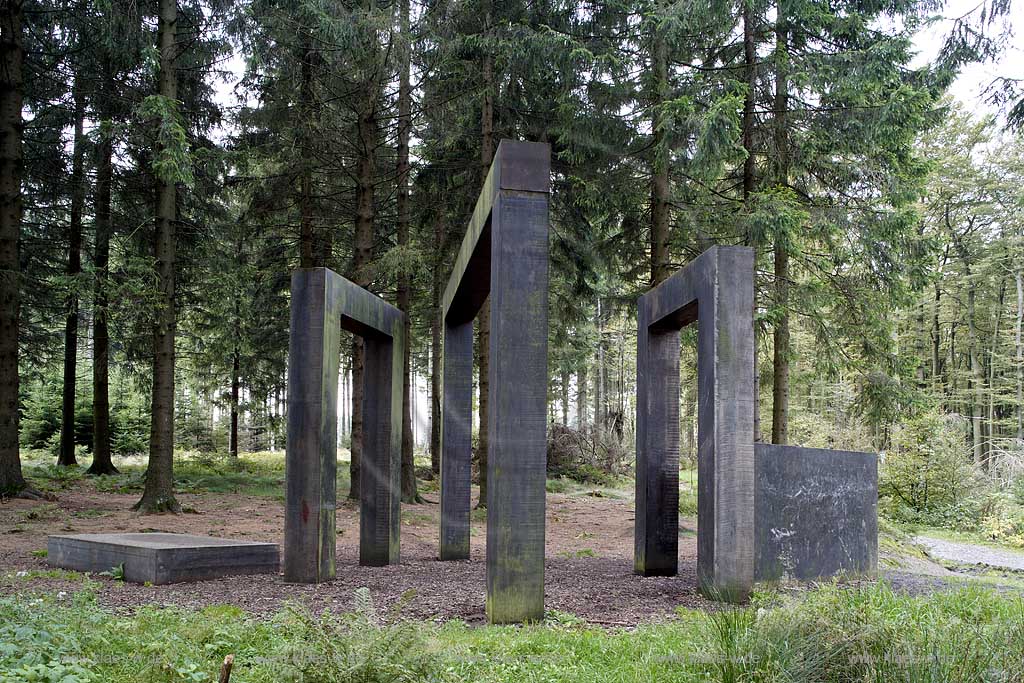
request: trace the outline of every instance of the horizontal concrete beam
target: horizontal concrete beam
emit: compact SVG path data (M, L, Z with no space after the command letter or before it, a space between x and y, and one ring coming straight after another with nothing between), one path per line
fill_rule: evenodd
M454 264L442 300L444 317L457 323L472 319L489 295L491 255L490 236L491 217L498 194L503 191L548 194L550 190L550 146L544 143L502 140L499 146L478 199Z

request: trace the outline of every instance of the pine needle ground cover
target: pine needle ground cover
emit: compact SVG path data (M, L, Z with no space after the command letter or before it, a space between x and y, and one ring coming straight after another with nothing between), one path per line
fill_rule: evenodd
M605 629L588 626L568 613L549 613L544 623L525 627L474 627L455 620L441 625L402 619L400 605L386 612L376 609L368 591L355 591L349 612L314 614L299 606L289 606L270 618L255 618L232 606L216 606L194 611L156 605L118 614L100 608L88 583L78 593L51 595L10 595L0 599L0 682L9 683L36 681L83 683L104 681L163 682L214 680L225 655L235 655L234 682L461 681L887 681L1024 681L1024 602L1019 595L975 587L917 597L901 595L883 584L853 588L826 586L795 596L759 593L749 607L712 612L680 611L674 618L634 629Z

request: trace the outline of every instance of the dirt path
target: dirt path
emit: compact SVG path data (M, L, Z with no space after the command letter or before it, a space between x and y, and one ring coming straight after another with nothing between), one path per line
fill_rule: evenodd
M483 621L485 584L484 554L486 534L483 519L474 512L470 561L437 562L438 508L436 504L403 506L401 565L382 568L358 567L358 510L346 502L338 508L337 581L313 586L289 585L274 575L235 577L197 583L152 587L123 583L100 577L99 602L116 608L151 603L197 607L221 603L234 604L259 615L275 612L287 601L305 602L315 609L348 609L355 589L366 585L379 605L387 607L412 590L405 615L423 619ZM698 594L695 575L696 539L692 532L693 520L684 520L680 541L680 576L669 578L646 578L633 575L633 501L582 494L550 494L547 499L546 554L546 608L574 614L595 623L626 626L664 618L680 606L714 608ZM48 568L40 554L50 533L130 532L163 531L280 542L283 525L282 502L239 494L181 495L181 503L197 510L196 514L141 516L127 510L138 496L98 492L87 486L62 493L57 503L12 500L0 504L0 594L16 591L75 591L82 582L37 575ZM26 577L16 577L19 571L30 572Z
M925 547L932 556L960 564L975 564L1024 571L1024 553L1005 549L1000 549L982 545L962 542L957 542L926 536L916 536L915 542Z

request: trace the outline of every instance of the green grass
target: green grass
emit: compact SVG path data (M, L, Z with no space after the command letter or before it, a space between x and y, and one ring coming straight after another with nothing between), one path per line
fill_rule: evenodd
M698 508L697 503L697 474L696 470L684 470L680 472L679 514L684 517L696 517Z
M180 493L236 493L284 500L284 452L242 453L236 461L226 454L205 454L190 452L175 452L175 490ZM30 451L23 456L23 466L27 478L39 489L56 493L79 487L86 479L100 492L142 494L147 459L141 457L116 458L115 463L121 474L94 478L86 475L87 463L71 468L54 466L52 456L42 451ZM339 496L347 495L349 484L347 451L342 451L339 456L337 486Z
M352 614L316 616L292 607L268 619L254 619L234 607L222 606L198 610L146 607L130 614L102 610L90 589L64 597L20 595L0 598L0 683L124 681L211 681L226 654L235 654L234 682L241 683L304 681L481 681L549 682L704 681L938 682L1019 681L1024 652L1024 603L1021 598L975 587L922 597L900 596L883 584L853 589L826 586L791 598L772 593L756 595L753 606L711 613L683 610L674 619L633 629L608 630L587 626L570 614L552 612L543 624L521 627L471 627L455 620L444 625L403 621L374 609L365 590L357 593Z

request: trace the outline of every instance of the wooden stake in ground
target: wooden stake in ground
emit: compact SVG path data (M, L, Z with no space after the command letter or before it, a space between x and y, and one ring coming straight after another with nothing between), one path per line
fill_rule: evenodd
M219 678L219 683L229 683L231 673L233 666L234 658L234 654L230 654L225 657L222 665Z

